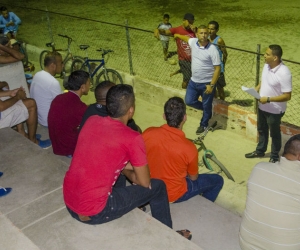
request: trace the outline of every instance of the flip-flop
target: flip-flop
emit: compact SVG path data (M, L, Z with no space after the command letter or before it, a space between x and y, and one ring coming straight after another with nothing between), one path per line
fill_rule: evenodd
M189 240L191 240L192 236L192 233L187 229L183 230L177 230L176 232L183 236L184 237ZM184 232L186 232L190 233L188 237L186 237L184 236Z

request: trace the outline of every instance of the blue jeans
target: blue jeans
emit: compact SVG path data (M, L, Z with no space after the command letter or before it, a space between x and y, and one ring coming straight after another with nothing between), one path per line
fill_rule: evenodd
M108 198L105 208L98 214L91 216L89 216L90 220L84 221L80 220L78 214L77 214L67 207L68 210L72 217L81 222L88 224L100 224L108 222L119 218L130 211L149 202L151 209L152 216L167 226L172 228L172 223L167 193L165 184L163 181L156 179L151 179L151 189L147 188L137 185L126 186L126 178L124 175L120 175L117 182L113 188L111 194Z
M215 201L219 193L223 186L224 181L222 177L220 175L216 174L199 174L197 180L192 181L192 180L187 177L186 176L187 186L188 189L186 193L177 200L176 199L175 203L185 201L197 195L201 195L207 199L213 202Z
M283 117L284 113L278 114L274 114L263 111L259 109L258 108L257 121L257 128L259 135L259 141L255 151L258 153L264 153L267 149L268 142L269 136L269 130L270 132L270 137L272 138L271 153L270 158L277 160L279 160L279 152L281 148L282 144L281 137L281 129L280 131L281 118Z
M197 83L191 80L190 79L186 92L185 101L186 105L187 105L194 108L199 110L203 110L203 114L202 118L200 122L200 126L205 127L209 126L208 125L209 120L212 116L212 105L215 89L215 87L213 90L211 94L205 94L206 88L206 84L211 84L209 83ZM202 102L198 100L199 96L203 97L202 98Z

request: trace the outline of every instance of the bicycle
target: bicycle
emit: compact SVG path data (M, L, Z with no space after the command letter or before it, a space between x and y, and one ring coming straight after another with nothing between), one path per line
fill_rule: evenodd
M55 44L54 42L46 43L47 48L48 47L51 47L53 52L66 51L66 54L64 58L63 59L63 64L64 64L61 76L64 77L66 72L70 72L71 66L73 61L78 58L81 59L83 58L79 56L73 56L70 47L73 40L72 38L66 35L64 35L58 34L58 36L68 39L68 47L65 49L57 49L55 48ZM40 54L40 58L39 60L41 69L43 70L44 68L44 59L46 55L50 52L51 52L50 50L43 50Z
M216 120L211 126L207 127L203 133L197 138L193 140L191 140L194 144L199 145L198 152L199 152L204 149L203 157L202 155L202 160L206 168L217 173L218 174L222 174L222 171L230 180L234 181L234 179L230 173L222 163L218 160L216 156L213 152L212 150L207 149L203 141L208 132L211 131L213 132L216 128L217 124ZM200 167L202 165L200 161L199 163Z
M93 92L95 88L100 82L105 81L110 81L116 84L123 84L123 80L121 76L116 70L107 68L106 67L105 55L110 53L114 51L109 49L107 50L101 48L96 50L102 53L102 59L89 59L88 55L87 50L89 47L89 45L81 45L78 47L82 50L86 50L86 56L83 60L79 58L74 59L71 66L71 72L75 71L76 70L83 70L89 73L90 74L91 82L91 89ZM97 75L96 82L96 86L94 86L94 80L93 80L95 75ZM98 66L96 62L100 63ZM100 73L97 72L100 70Z

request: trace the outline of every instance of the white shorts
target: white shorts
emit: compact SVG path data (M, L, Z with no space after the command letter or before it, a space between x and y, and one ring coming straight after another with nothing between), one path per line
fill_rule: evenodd
M28 110L27 108L21 100L19 100L19 101L9 108L1 112L0 113L0 128L12 127L23 122L27 120L29 116Z

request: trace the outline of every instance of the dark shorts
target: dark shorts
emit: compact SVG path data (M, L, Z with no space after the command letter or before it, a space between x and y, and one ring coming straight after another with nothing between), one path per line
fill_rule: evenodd
M179 60L179 62L180 70L183 75L183 81L185 82L189 82L190 79L192 75L191 68L191 62L189 61Z
M217 87L222 88L226 86L225 76L224 73L220 73L220 75L218 79L216 85L217 83Z

